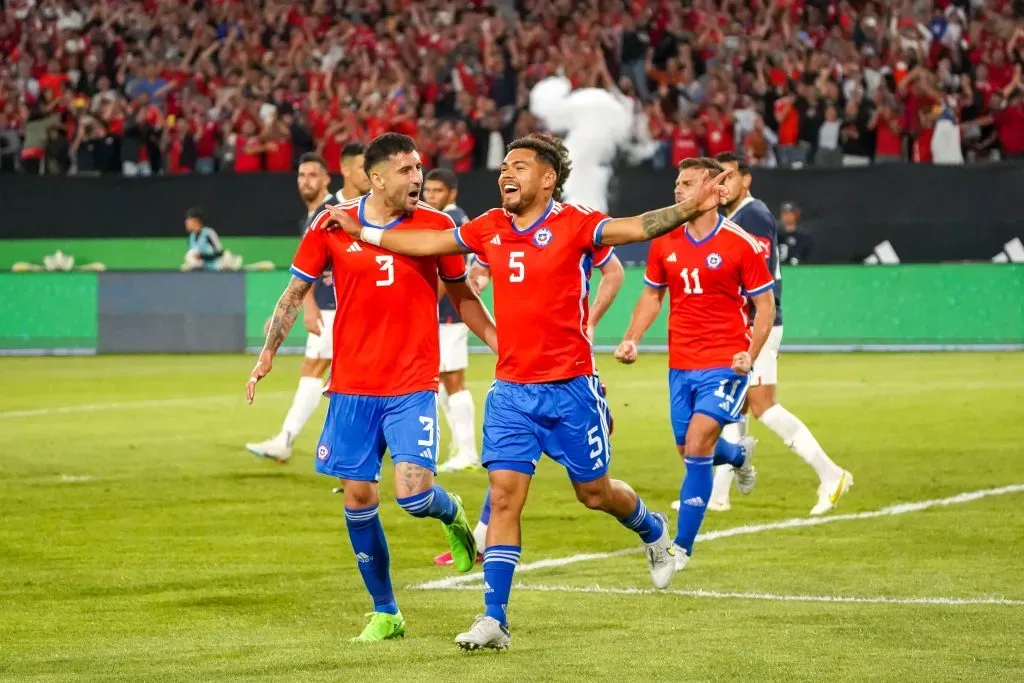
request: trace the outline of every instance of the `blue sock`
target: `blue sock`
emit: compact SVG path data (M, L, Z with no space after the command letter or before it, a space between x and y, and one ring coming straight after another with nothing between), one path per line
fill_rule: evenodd
M693 544L706 512L706 506L711 494L713 483L712 457L708 456L700 457L686 456L684 460L686 467L686 474L680 492L679 524L675 544L685 549L688 555L692 555Z
M356 556L363 581L374 602L374 611L396 615L398 609L392 587L389 565L389 551L386 539L378 514L378 504L368 508L358 509L345 509L346 524L351 544Z
M431 489L410 497L396 499L399 505L412 516L421 518L425 517L436 518L446 524L450 524L454 521L457 510L456 502L446 490L435 484Z
M638 533L644 543L652 543L662 536L664 529L664 524L660 518L649 512L641 498L637 495L636 507L628 518L619 520L622 525Z
M494 545L485 549L483 563L485 615L493 618L503 625L507 625L507 606L515 569L521 555L521 546L503 545Z
M489 525L489 521L491 512L490 493L490 489L488 488L483 504L483 505L479 519L480 524Z
M719 438L716 444L714 453L713 464L716 465L728 464L738 468L743 465L746 456L743 448L738 444L732 443L723 438Z

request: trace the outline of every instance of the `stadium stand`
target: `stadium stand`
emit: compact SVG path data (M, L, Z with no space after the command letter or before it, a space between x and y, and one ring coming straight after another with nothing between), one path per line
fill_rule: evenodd
M429 166L448 166L457 172L496 166L506 142L539 127L526 108L530 86L544 76L561 71L578 87L617 88L636 102L636 139L653 143L656 168L693 156L738 150L754 165L788 167L882 163L971 163L1024 155L1024 3L1019 0L958 0L878 2L819 0L713 0L629 2L614 0L521 0L492 4L479 0L305 0L143 1L8 0L0 17L0 172L150 175L184 173L290 171L303 152L319 150L335 168L344 143L393 130L416 137Z

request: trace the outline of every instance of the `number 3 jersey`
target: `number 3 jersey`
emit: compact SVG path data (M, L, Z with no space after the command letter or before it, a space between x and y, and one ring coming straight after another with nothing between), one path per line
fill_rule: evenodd
M497 379L522 384L555 382L595 373L591 345L586 333L589 310L589 279L596 252L601 252L600 233L608 218L605 214L572 204L565 204L551 200L543 215L533 225L521 230L513 224L511 214L501 209L493 209L458 228L455 233L457 241L490 269L493 286L494 313L498 334L499 356L495 372Z
M324 210L315 218L302 239L290 270L293 275L307 282L314 282L328 264L332 264L337 311L333 333L333 357L328 391L346 394L377 396L395 396L438 388L439 348L438 337L437 276L447 281L460 281L466 278L465 259L460 255L437 257L411 257L400 255L354 239L341 230L328 231L325 227L331 216ZM451 218L421 202L417 209L383 226L373 226L365 221L365 196L340 205L364 225L392 230L448 230L455 227Z
M697 370L730 367L735 354L748 349L750 340L749 321L746 313L747 295L753 296L771 289L775 283L766 265L763 248L755 238L724 217L719 217L717 226L711 234L697 242L683 227L656 239L651 243L644 283L653 288L669 290L669 367L678 370Z

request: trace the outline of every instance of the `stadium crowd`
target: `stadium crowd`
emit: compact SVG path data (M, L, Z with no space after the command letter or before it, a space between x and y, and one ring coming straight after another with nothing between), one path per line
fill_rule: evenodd
M647 0L301 0L5 0L0 18L0 172L164 174L292 170L302 153L317 150L336 168L344 144L394 130L416 138L428 166L446 166L457 172L497 167L508 141L541 127L527 110L529 87L548 74L563 73L578 87L616 88L635 102L635 139L655 151L649 162L660 168L692 156L735 150L760 166L847 165L894 162L963 163L1024 155L1024 3L1019 0L895 0Z

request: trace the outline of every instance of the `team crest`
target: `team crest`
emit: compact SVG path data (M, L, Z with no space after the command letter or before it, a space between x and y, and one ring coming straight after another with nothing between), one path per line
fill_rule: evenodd
M706 258L706 264L709 268L714 269L718 268L722 263L722 258L717 252L711 252Z
M539 247L545 247L551 242L553 235L549 229L545 228L541 228L535 232L533 239L534 244Z
M319 460L323 461L327 459L329 455L329 447L325 444L320 444L317 450L317 456Z

